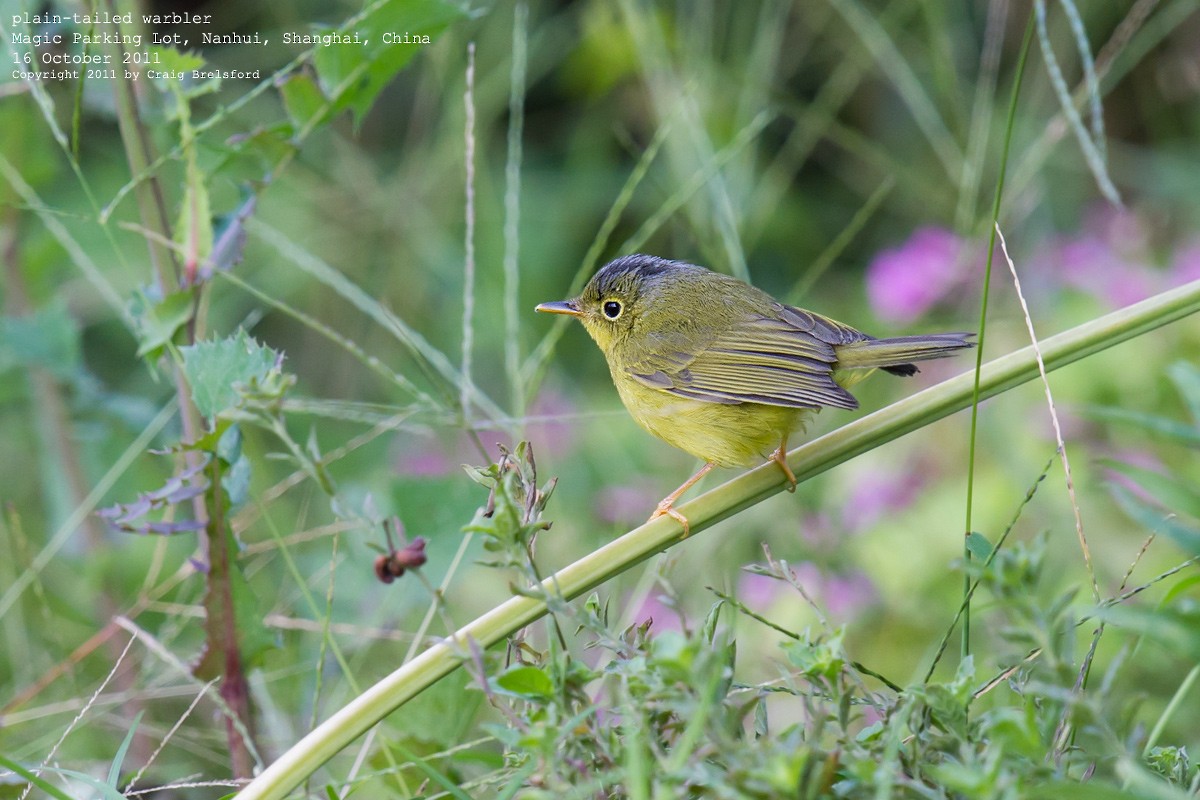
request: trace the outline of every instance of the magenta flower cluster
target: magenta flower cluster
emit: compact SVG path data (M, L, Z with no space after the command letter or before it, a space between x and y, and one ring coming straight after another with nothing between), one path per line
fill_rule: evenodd
M935 227L924 227L915 231L907 241L897 247L884 250L875 256L868 268L866 278L868 298L873 310L878 317L891 323L904 324L918 319L970 278L975 266L967 263L968 249L961 238L948 230Z
M1200 279L1200 234L1170 245L1161 243L1150 214L1129 209L1098 206L1087 214L1077 233L1055 235L1031 247L1009 246L1019 269L1037 285L1049 288L1057 286L1085 292L1110 307L1122 307L1166 289ZM983 275L986 248L979 242L969 242L944 227L928 226L916 230L904 243L877 253L866 272L867 295L873 311L881 319L901 327L922 317L937 305L962 297L965 290L979 285ZM1022 265L1021 252L1031 253ZM1001 260L992 269L1004 268Z

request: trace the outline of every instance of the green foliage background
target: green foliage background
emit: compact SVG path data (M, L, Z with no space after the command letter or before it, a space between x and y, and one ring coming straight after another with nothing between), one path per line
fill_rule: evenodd
M532 314L535 303L568 297L604 259L637 250L700 262L876 334L974 328L1018 55L1033 8L1027 4L898 2L485 3L208 3L218 28L264 34L270 44L199 48L209 67L262 71L262 80L134 86L154 163L182 260L199 246L203 288L160 301L147 252L148 235L124 147L113 81L0 84L0 226L5 314L0 334L0 498L0 754L31 769L47 760L104 781L129 730L120 786L149 760L138 786L229 777L227 735L214 700L187 668L204 649L205 560L192 533L140 536L114 530L91 512L163 486L178 466L167 450L183 438L171 365L189 340L224 339L244 327L256 342L253 398L225 417L240 424L245 501L232 510L239 569L269 641L250 672L263 764L424 645L510 597L512 582L550 573L634 526L696 465L643 433L622 411L599 354L581 331ZM1072 624L1096 609L1058 461L1028 505L1021 505L1056 449L1043 389L1030 383L981 406L971 527L995 544L1020 508L1011 543L974 600L972 677L957 667L956 646L935 671L936 688L960 699L1040 646L1049 665L984 694L979 710L1035 715L1033 695L1078 710L1081 759L1044 773L996 767L1013 748L1040 765L1057 716L987 729L993 757L942 764L922 796L919 783L888 789L898 796L1026 797L1034 785L1079 782L1091 767L1112 797L1194 795L1196 771L1175 750L1142 759L1150 728L1161 745L1197 748L1195 566L1155 579L1197 553L1200 329L1191 318L1051 375L1100 597L1157 581L1110 615L1118 631L1100 637L1090 680L1104 691L1077 707L1045 686L1079 674L1094 628ZM755 506L602 587L583 634L558 644L549 625L526 633L533 664L598 664L585 642L649 653L617 670L646 680L642 694L683 718L689 708L670 685L719 671L736 640L736 685L827 680L823 691L760 694L770 725L828 757L814 723L846 689L849 659L903 687L921 680L961 601L969 419L960 413ZM1057 332L1200 273L1200 125L1196 2L1082 4L1082 26L1099 71L1107 171L1097 177L1066 122L1036 40L1017 104L1000 219L1040 336ZM359 796L433 796L416 759L474 796L493 796L489 781L535 796L556 740L511 736L547 712L540 677L520 672L499 699L471 669L455 673L387 719L376 738L336 759L308 790L361 781ZM532 442L541 479L558 478L531 574L509 550L508 573L465 526L488 496L459 466L489 464L521 440ZM957 285L920 317L900 322L868 300L868 263L930 226L965 241ZM432 44L342 50L283 46L284 30L428 31ZM1026 345L1029 333L1001 259L992 281L985 358ZM427 564L388 586L372 568L390 516L427 541ZM877 760L890 705L858 697L841 779ZM910 382L878 378L855 390L867 410L971 367L968 359L931 365ZM1049 5L1047 37L1071 88L1086 75L1065 5ZM205 417L228 411L233 380L192 364ZM699 635L717 591L800 638L795 640L726 605L723 638ZM745 572L766 562L763 545L792 567L820 613L786 582ZM550 669L564 703L618 701ZM791 785L829 792L817 767L789 764ZM948 720L953 699L929 696L921 712ZM57 773L43 777L89 797L99 790ZM853 417L827 411L813 423L814 436ZM19 796L23 782L0 775L0 797ZM209 785L176 796L212 797L233 790ZM837 791L884 792L863 778ZM727 723L754 733L754 710ZM1124 207L1102 197L1108 175ZM490 653L489 673L517 657ZM166 520L191 518L183 503Z

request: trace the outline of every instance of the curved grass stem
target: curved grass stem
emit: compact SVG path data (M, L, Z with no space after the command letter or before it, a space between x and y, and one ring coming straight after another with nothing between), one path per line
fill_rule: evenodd
M452 637L431 647L365 691L299 741L242 790L238 800L274 800L282 798L326 762L380 720L459 667L472 648L484 649L548 613L545 598L574 599L644 560L682 541L680 525L668 517L660 517L631 531L547 578L539 589L515 596L458 630ZM978 379L972 370L909 397L792 450L787 459L798 480L808 479L863 453L971 405L973 397L989 398L1038 377L1039 371L1033 347L1026 347L983 365ZM1043 340L1040 346L1046 371L1053 370L1200 311L1200 281L1194 281ZM781 491L785 487L777 465L770 461L711 490L679 508L690 522L692 540L705 529Z

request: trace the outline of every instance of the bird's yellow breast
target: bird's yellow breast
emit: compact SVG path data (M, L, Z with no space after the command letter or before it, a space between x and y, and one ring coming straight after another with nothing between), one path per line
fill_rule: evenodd
M721 404L680 397L645 385L619 370L612 370L614 383L626 408L640 425L655 436L696 457L723 467L748 466L769 457L785 436L802 427L813 412L809 410L753 403Z

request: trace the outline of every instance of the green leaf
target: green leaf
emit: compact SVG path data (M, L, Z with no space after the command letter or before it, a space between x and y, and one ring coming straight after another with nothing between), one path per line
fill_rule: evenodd
M10 760L0 753L0 766L18 775L49 796L58 800L76 800L72 797L17 762ZM69 777L96 790L100 796L109 800L126 800L124 795L112 787L101 782L94 776L75 770L51 767L40 767L41 774L55 774Z
M136 356L157 359L176 334L191 318L193 307L193 296L190 291L184 290L173 293L158 301L153 301L143 294L136 295L130 312L138 329L139 345Z
M1181 786L1186 785L1192 771L1189 757L1185 748L1176 746L1155 746L1148 751L1144 757L1146 765L1157 775L1174 785Z
M204 87L215 88L219 82L215 79L184 90L185 83L177 80L171 83L170 89L175 99L175 116L179 123L179 136L185 164L184 193L175 230L175 240L184 263L183 284L189 286L197 282L201 266L208 262L213 246L213 224L205 172L199 165L197 135L190 122L190 98L207 91ZM197 69L204 63L198 57L167 49L156 51L159 57L177 62L188 61L190 69Z
M239 403L238 384L248 384L252 379L261 383L280 360L279 353L258 343L242 330L233 336L202 342L181 348L184 372L192 391L194 403L201 414L210 419Z
M249 494L249 486L252 470L250 461L242 452L242 435L238 424L230 424L217 441L216 453L225 466L221 476L221 484L227 496L230 506L236 508L244 504Z
M1200 574L1193 573L1181 578L1169 588L1160 601L1164 605L1172 602L1178 598L1185 595L1194 587L1200 583Z
M156 78L151 79L151 84L164 93L171 94L177 98L177 113L188 99L216 91L220 86L220 77L194 79L189 73L198 70L203 70L206 65L204 58L192 50L185 52L171 47L150 47L151 57L157 59ZM173 74L186 76L186 80L168 76Z
M231 180L258 181L263 174L271 174L284 160L294 156L297 150L292 123L280 120L275 123L257 127L243 134L233 136L220 143L208 142L208 146L222 152L226 159L222 167L223 175ZM215 270L225 269L222 248L216 244L213 260Z
M1167 371L1169 376L1187 405L1194 424L1200 433L1200 369L1195 365L1185 361L1180 361L1169 366Z
M49 796L61 800L73 800L70 796L23 766L17 762L11 760L0 753L0 766L18 775Z
M144 710L138 712L116 753L110 766L107 783L111 788L116 789L120 774L122 764L139 726Z
M12 365L33 366L45 368L59 378L68 378L75 374L80 362L80 337L78 329L62 298L56 298L31 315L0 317L0 370Z
M296 73L287 78L279 87L285 109L295 129L300 131L319 122L332 111L332 106L313 79L306 74Z
M360 123L380 92L391 80L426 44L385 42L384 34L402 33L415 40L424 37L432 38L465 14L463 10L440 0L385 0L371 6L370 12L337 30L318 31L323 34L359 35L363 44L337 44L316 47L313 60L321 86L333 105L334 113L349 109L353 112L356 124Z
M1196 794L1183 788L1174 786L1148 770L1139 763L1127 758L1122 758L1118 763L1117 772L1139 800L1194 800Z
M229 504L235 509L243 505L249 496L249 487L252 474L252 468L250 460L244 454L236 460L222 476L222 486L226 493Z
M811 639L807 631L802 639L782 643L781 647L788 657L789 661L807 675L831 679L839 673L844 665L842 644L845 632L845 628L839 628L827 639L821 638Z
M1129 629L1161 644L1168 652L1195 661L1200 660L1200 608L1193 605L1179 607L1152 609L1135 606L1115 605L1099 609L1097 617L1116 626Z
M1163 533L1172 539L1186 551L1194 555L1200 555L1200 530L1185 524L1173 515L1165 516L1161 510L1149 506L1123 487L1112 486L1110 490L1117 503L1130 518L1148 531Z
M169 73L173 72L179 74L204 68L205 62L204 57L193 51L186 52L170 47L150 47L151 55L157 59L158 71ZM168 86L179 81L174 78L161 77L150 80L160 86Z
M232 465L242 458L242 437L240 426L235 423L227 425L217 440L215 454L227 465Z
M966 541L966 547L974 557L981 560L985 560L990 557L993 551L993 547L987 537L980 533L972 530L968 535Z
M212 425L211 429L192 442L180 444L169 448L170 452L183 452L192 450L207 453L215 454L220 457L222 447L227 445L223 444L224 437L230 428L237 425L234 421L226 419L219 419ZM240 433L238 443L240 447ZM229 459L225 459L227 464Z
M1093 418L1131 425L1142 429L1148 432L1190 447L1200 446L1200 429L1182 422L1155 415L1120 408L1098 407L1084 408L1085 415Z
M1200 493L1193 483L1185 482L1153 470L1105 458L1102 462L1111 469L1129 478L1148 493L1167 510L1181 512L1200 520Z
M464 792L457 784L436 768L425 759L405 747L402 743L394 741L389 743L389 746L399 752L404 759L423 773L428 779L441 786L449 795L457 800L472 800L471 796Z
M718 600L710 609L704 620L701 630L701 635L704 641L713 644L716 637L718 624L721 610L725 604L725 600Z
M687 638L683 633L673 630L666 630L654 637L650 645L651 664L654 668L662 670L676 680L688 680L694 677L693 670L697 662L697 643Z
M550 697L555 693L553 683L547 674L542 669L527 665L514 665L495 677L492 682L493 686L498 692L526 699L544 699Z
M754 734L756 739L768 736L770 732L768 717L768 711L765 698L759 698L754 705L753 728Z

